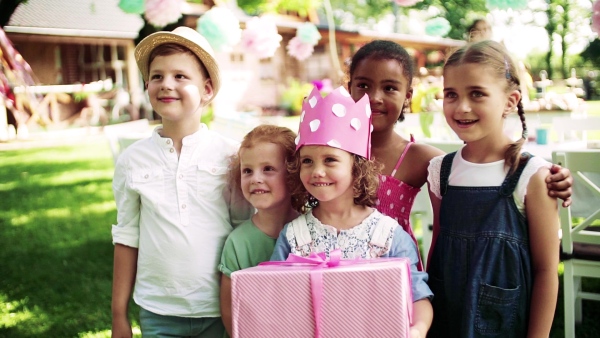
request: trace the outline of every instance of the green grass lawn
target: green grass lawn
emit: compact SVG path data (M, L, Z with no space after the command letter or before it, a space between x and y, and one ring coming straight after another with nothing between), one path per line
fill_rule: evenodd
M0 151L0 303L0 337L109 337L111 325L111 293L113 250L111 242L111 225L116 220L116 211L111 188L113 165L108 145L103 142L76 142L74 146L30 149L14 151ZM578 337L600 337L600 302L584 301L584 323L578 330ZM551 337L563 337L563 306L561 289ZM584 280L584 288L600 293L600 280ZM130 311L134 326L137 327L137 306L132 306Z
M116 220L116 211L111 188L113 166L111 154L105 142L72 146L0 152L0 197L0 294L0 337L109 337L111 325L111 295L113 247L111 241L111 224Z

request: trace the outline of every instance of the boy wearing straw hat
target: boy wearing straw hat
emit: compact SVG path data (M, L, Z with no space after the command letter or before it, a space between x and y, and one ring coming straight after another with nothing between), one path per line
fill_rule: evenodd
M162 119L162 127L157 127L150 138L137 142L125 150L119 158L115 168L113 187L117 208L117 224L111 229L115 246L112 300L113 337L131 337L132 331L127 315L128 302L131 296L140 307L140 325L144 337L172 336L221 337L224 331L219 308L219 275L217 267L222 246L232 227L249 218L253 210L241 195L226 185L229 159L238 149L238 144L209 130L200 121L203 108L212 101L220 87L219 71L212 49L204 37L191 28L179 27L171 32L164 31L151 34L138 44L134 53L153 108Z

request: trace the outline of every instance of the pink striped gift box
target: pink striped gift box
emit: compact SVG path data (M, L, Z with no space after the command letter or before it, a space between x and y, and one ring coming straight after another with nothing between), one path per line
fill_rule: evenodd
M326 267L304 264L288 264L259 266L238 271L232 274L232 298L233 338L263 338L267 337L304 338L319 337L323 338L408 337L412 310L412 300L409 261L403 258L363 260L347 265ZM318 269L322 279L322 285L317 287L311 278ZM319 308L315 308L315 297L320 298L317 302ZM319 296L312 295L316 292Z

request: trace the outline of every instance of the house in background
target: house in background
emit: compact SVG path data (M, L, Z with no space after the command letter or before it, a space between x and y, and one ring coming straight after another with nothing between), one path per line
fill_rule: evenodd
M123 12L118 6L119 0L55 0L51 1L31 0L19 5L4 28L5 32L16 48L30 65L40 85L58 85L83 84L110 79L116 89L127 92L132 101L139 101L143 87L134 57L135 40L144 23L140 16Z
M140 107L143 100L143 85L134 58L135 42L144 23L140 15L127 14L118 7L119 0L55 0L51 1L29 0L17 8L5 30L17 49L29 63L41 84L59 85L90 82L111 79L116 88L126 91L133 107ZM291 79L301 83L308 83L326 78L332 79L334 87L343 83L341 75L333 65L338 62L344 69L344 64L360 46L374 39L387 39L395 41L407 48L415 58L415 65L421 67L426 66L426 54L431 51L441 51L462 45L462 41L440 38L402 34L382 34L371 31L335 31L335 42L338 60L333 60L330 51L327 22L314 15L304 19L293 13L271 14L282 37L281 46L271 58L261 59L244 51L239 45L227 52L218 52L216 56L221 70L222 89L213 103L214 116L235 114L244 111L267 111L280 106L282 96L289 87ZM287 54L286 46L295 35L297 28L307 20L311 20L318 28L322 37L315 49L314 54L304 61L300 61ZM195 29L199 18L215 4L211 0L205 0L203 4L185 2L182 9L183 15L179 23ZM232 8L241 23L241 29L251 18L238 8Z
M264 111L280 105L283 93L289 89L290 80L306 83L327 78L333 80L333 86L344 85L343 77L334 66L335 62L341 65L341 71L345 71L345 64L359 47L375 39L385 39L394 41L405 47L414 58L414 64L417 69L427 66L427 55L431 52L443 52L464 45L464 41L428 36L420 36L393 33L387 34L367 30L351 31L335 29L335 44L338 60L333 61L330 51L330 43L327 22L316 15L310 15L306 19L292 13L282 13L278 14L268 14L274 21L282 38L280 46L271 58L261 59L244 51L239 45L234 47L232 51L216 53L222 75L222 86L219 95L213 102L215 115L228 115L238 112L259 109ZM316 25L322 37L309 58L302 62L287 54L286 47L291 39L296 36L296 31L304 22L309 20ZM184 15L183 24L196 29L197 21L210 7L206 5L189 6ZM242 29L251 18L238 8L231 8L240 21Z

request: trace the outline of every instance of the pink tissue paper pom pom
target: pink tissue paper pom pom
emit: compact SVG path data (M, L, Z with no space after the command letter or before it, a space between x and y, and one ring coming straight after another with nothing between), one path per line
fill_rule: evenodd
M600 37L600 0L597 0L593 3L592 8L592 13L591 26L592 30L598 34Z
M410 6L412 6L421 1L423 0L394 0L394 1L397 5L405 7Z
M260 59L272 57L279 46L282 39L281 35L278 34L276 24L272 21L265 18L254 17L246 23L246 29L242 30L241 46L247 51L257 55Z
M163 27L169 24L177 21L182 15L181 6L185 0L146 0L146 10L144 15L147 21L151 24L156 27Z
M292 56L301 61L304 60L312 55L314 51L314 45L310 43L306 43L302 41L299 37L295 37L290 40L287 46L288 54Z

